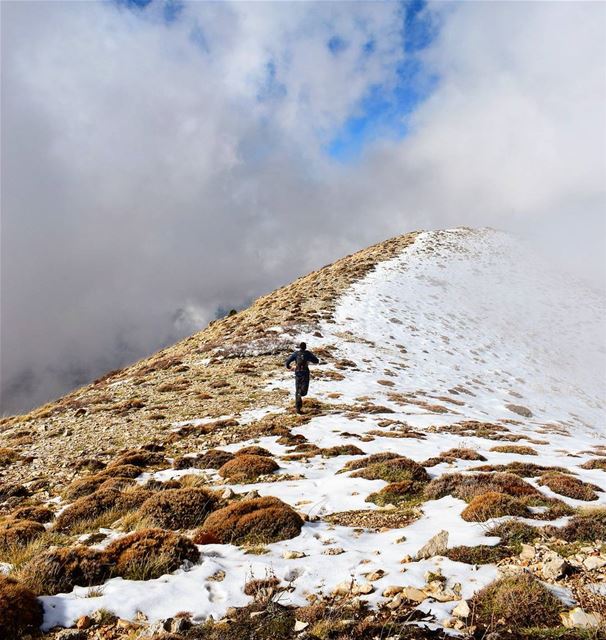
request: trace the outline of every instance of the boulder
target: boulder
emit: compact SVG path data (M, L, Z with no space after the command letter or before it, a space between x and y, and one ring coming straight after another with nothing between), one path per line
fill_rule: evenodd
M426 544L422 546L417 553L417 559L424 559L444 555L447 549L449 536L448 531L442 530L431 538Z

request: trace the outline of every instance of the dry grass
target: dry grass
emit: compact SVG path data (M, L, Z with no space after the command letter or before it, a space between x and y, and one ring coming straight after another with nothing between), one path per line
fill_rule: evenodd
M409 505L415 504L421 501L421 496L422 490L425 484L409 480L405 480L400 482L391 483L382 488L379 492L372 493L366 498L366 502L371 502L379 506L384 506L388 504L397 505L405 502Z
M255 455L265 457L273 457L271 453L266 449L262 447L254 445L253 445L242 448L235 452L234 456L247 455Z
M17 520L10 518L0 523L0 551L4 551L11 547L26 545L37 537L41 535L46 531L44 526L37 522L29 520Z
M214 492L207 488L201 487L189 487L180 489L171 489L155 493L143 503L139 511L140 515L156 526L171 529L184 529L196 527L203 523L210 512L214 510L219 504L219 498Z
M549 472L541 476L539 483L541 486L546 486L556 493L572 498L585 501L590 501L598 499L597 491L601 489L595 485L584 482L569 475L556 472Z
M145 468L165 464L165 458L161 453L142 450L131 450L122 454L108 464L107 469L111 469L120 468L129 465L141 468Z
M481 625L485 629L492 630L500 628L512 628L517 630L530 627L552 627L560 624L560 618L559 614L563 607L561 602L537 580L528 574L502 578L484 588L474 595L470 602L473 623Z
M373 454L361 459L349 461L342 470L342 472L362 469L372 464L388 461L400 457L398 454L391 452L380 452L382 453Z
M512 549L514 553L520 553L522 543L528 544L533 543L538 538L542 538L543 534L542 529L514 520L509 520L493 527L486 532L486 536L497 536L501 538L501 543Z
M490 519L506 516L528 516L528 509L516 498L502 493L494 492L488 492L475 496L461 514L461 516L464 520L474 522L484 522Z
M327 448L323 448L319 451L322 456L327 458L340 456L343 455L365 455L364 451L363 451L358 447L354 445L350 444L344 445L339 445Z
M193 467L203 469L218 469L234 458L234 454L229 452L218 449L211 449L204 453L204 454L193 457L181 458L175 461L174 467L180 469Z
M6 466L15 462L19 460L21 456L18 451L10 448L0 448L0 466Z
M467 460L486 461L486 458L478 452L468 448L453 448L439 454L439 456L428 459L422 463L424 467L429 467L434 466L443 462L450 462L458 459Z
M259 476L270 474L277 470L279 466L273 459L257 455L244 454L238 456L221 466L218 472L221 477L227 478L233 482L248 482L255 481Z
M512 555L512 552L506 547L499 545L492 546L484 545L472 546L474 547L462 546L454 547L447 550L445 556L452 560L469 564L495 564L501 560Z
M68 547L64 548L53 549L35 557L16 573L24 584L37 595L50 595L69 592L76 586L91 586L100 584L110 575L110 566L103 552L90 549L86 547Z
M582 469L591 470L599 469L600 470L606 471L606 458L595 458L587 461L580 466Z
M426 471L421 465L406 457L401 456L378 462L373 462L353 473L350 477L357 477L372 480L380 479L390 483L401 482L407 480L423 483L429 482L429 477Z
M425 490L425 496L429 499L437 499L449 495L468 501L481 494L489 492L503 493L514 497L541 496L540 492L531 485L516 475L508 473L471 473L465 474L455 473L444 475L431 481Z
M491 464L474 467L469 471L509 473L523 477L536 477L541 475L546 472L555 471L567 474L567 470L561 467L549 467L526 462L515 461L504 465L497 465Z
M13 578L0 575L0 638L7 640L19 640L29 634L37 631L43 620L43 607L32 592Z
M29 520L41 523L47 523L51 521L55 514L49 509L47 507L35 505L31 505L18 508L10 514L13 519L20 520Z
M135 580L149 580L171 572L178 568L187 560L194 563L198 561L200 555L195 545L188 539L177 534L159 529L142 529L112 542L105 550L106 557L112 566L112 572L126 579Z
M537 451L531 447L522 445L500 445L491 448L490 451L495 452L516 454L525 455L531 455L535 456L538 455Z
M602 507L601 508L589 509L583 511L574 517L563 527L557 527L549 526L544 529L548 534L569 542L581 541L585 542L606 541L606 508Z
M194 542L201 539L200 534L210 534L222 543L241 544L264 544L293 538L299 535L303 522L302 518L290 507L275 497L263 497L233 503L212 513L206 520L201 530L194 538Z

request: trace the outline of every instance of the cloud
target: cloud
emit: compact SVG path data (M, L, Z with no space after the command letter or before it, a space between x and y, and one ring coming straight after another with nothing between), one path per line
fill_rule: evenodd
M217 308L235 306L354 249L413 228L464 225L492 225L542 237L567 248L572 225L592 274L599 272L604 201L605 149L603 4L442 3L422 10L424 18L441 29L424 47L408 46L406 11L397 3L186 3L167 20L166 6L156 2L140 8L108 3L2 3L2 410L21 411L177 339L213 318ZM439 78L429 97L403 116L408 134L369 137L355 163L339 163L325 150L350 117L373 117L364 111L372 91L394 96L403 81L401 67L414 55L421 60L426 78Z

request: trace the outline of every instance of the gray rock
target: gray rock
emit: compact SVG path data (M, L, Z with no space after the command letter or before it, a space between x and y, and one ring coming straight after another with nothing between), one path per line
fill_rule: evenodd
M449 536L448 531L442 530L431 538L417 553L417 559L424 559L442 555L446 552L448 545L448 540Z
M543 563L542 572L543 577L548 580L556 580L564 575L569 565L564 558L555 553L551 553L545 557L545 559Z
M56 640L86 640L86 634L84 631L76 629L65 629L57 633Z

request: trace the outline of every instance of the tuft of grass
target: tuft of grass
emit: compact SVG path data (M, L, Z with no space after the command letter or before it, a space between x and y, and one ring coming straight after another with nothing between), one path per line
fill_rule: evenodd
M535 456L538 455L537 451L531 447L522 445L516 445L512 444L510 445L502 445L496 446L491 448L490 451L495 452L508 453L524 455L531 455Z
M475 496L461 514L461 516L464 520L474 522L484 522L490 519L506 516L524 516L528 515L528 511L525 505L517 498L498 492L489 492Z
M600 469L599 470L606 471L606 457L597 458L591 459L579 466L583 469L590 470Z
M555 472L549 472L542 475L539 481L540 485L549 487L553 492L575 499L586 501L590 501L598 499L597 491L601 489L595 485L584 482L579 479L566 474Z
M528 574L514 576L501 578L489 585L474 595L470 602L473 623L481 625L488 630L494 630L500 627L519 629L535 626L540 627L551 627L560 625L560 612L563 608L561 602L535 578Z
M501 538L501 543L506 545L510 548L517 554L521 551L523 543L528 544L533 543L537 538L542 537L542 529L531 525L514 520L510 520L492 527L485 533L489 536L497 536Z
M451 548L446 551L445 556L452 560L469 564L475 564L479 565L486 564L495 564L501 560L512 555L512 552L506 547L499 545L492 546L486 545L472 546L474 547L464 546L460 546Z
M575 516L564 526L560 528L551 526L545 528L546 533L553 536L568 542L575 542L579 541L590 542L594 542L600 540L606 540L606 508L602 507L601 508L589 509L582 511Z
M293 538L299 535L303 522L300 516L289 506L277 498L273 497L262 497L233 503L210 514L201 529L194 538L194 542L209 534L224 544L264 544Z
M151 522L156 526L171 529L185 529L199 526L218 505L219 501L217 494L205 487L187 487L179 489L171 489L155 493L142 504L139 511L141 516Z
M406 457L402 456L390 459L379 462L374 462L353 473L350 477L362 478L370 480L380 479L390 483L404 482L408 480L423 483L429 482L429 476L424 468L416 462Z
M271 474L280 467L273 459L263 456L247 454L243 454L235 457L221 466L218 472L221 477L226 478L234 482L253 482L261 475Z

